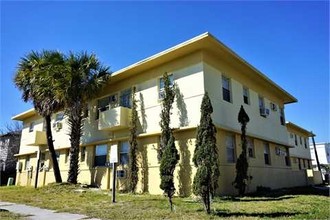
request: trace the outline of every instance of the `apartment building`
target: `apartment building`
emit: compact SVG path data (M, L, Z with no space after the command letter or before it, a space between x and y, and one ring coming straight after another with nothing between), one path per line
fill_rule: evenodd
M160 113L164 86L162 76L164 72L168 73L171 81L175 86L176 97L172 109L171 122L180 156L180 161L175 172L177 195L187 196L191 194L193 177L196 170L192 162L195 145L196 129L200 120L200 106L204 92L208 91L214 110L213 121L217 129L217 143L221 176L218 194L229 195L237 193L232 184L235 177L235 163L241 151L240 128L237 117L241 104L251 119L247 126L249 163L249 175L253 177L249 182L248 191L253 192L259 186L274 188L289 187L306 184L306 177L295 170L290 161L290 151L294 146L288 141L288 128L285 122L285 105L298 101L294 97L277 85L254 67L249 64L209 33L205 33L113 73L109 84L98 98L89 103L88 115L84 120L85 125L81 141L79 182L98 186L104 189L111 189L111 167L108 162L111 150L118 146L118 188L124 190L127 180L125 175L128 161L129 116L131 109L132 87L136 88L135 96L138 102L139 128L138 134L140 178L137 189L138 192L148 192L152 194L161 194L157 151L160 141ZM16 116L12 119L24 121L20 151L17 156L23 167L17 175L17 185L31 185L35 177L37 151L41 150L41 166L38 185L41 186L54 181L50 159L46 144L43 119L32 109ZM58 156L62 178L66 180L69 164L69 145L68 126L64 115L60 111L52 118L54 143Z

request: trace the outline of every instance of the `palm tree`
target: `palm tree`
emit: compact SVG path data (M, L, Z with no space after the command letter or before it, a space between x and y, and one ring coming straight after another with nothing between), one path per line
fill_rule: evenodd
M33 51L19 61L17 73L15 73L14 82L15 84L22 93L22 99L26 102L31 101L33 104L37 112L45 119L46 125L46 130L47 142L52 160L55 179L58 183L62 181L55 150L54 149L51 127L51 115L62 107L62 103L55 96L53 87L51 85L56 85L56 80L62 72L63 74L65 61L63 56L60 52L54 51L43 51L40 53Z
M100 90L105 84L109 78L110 73L108 67L102 66L94 54L90 55L85 52L78 54L70 53L66 60L66 65L67 71L61 83L60 94L61 99L65 104L65 110L70 128L70 163L68 175L68 182L76 184L79 171L79 163L78 165L80 139L82 134L83 126L83 112L86 110L87 102L97 96Z

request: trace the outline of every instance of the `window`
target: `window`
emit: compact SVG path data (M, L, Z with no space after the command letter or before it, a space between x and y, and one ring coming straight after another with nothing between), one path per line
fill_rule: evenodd
M301 159L303 160L303 164L304 170L306 168L305 159Z
M94 166L105 166L107 158L107 155L108 147L105 143L104 145L96 145L95 150Z
M255 156L254 144L254 140L250 138L247 138L247 144L248 156L252 158L256 157Z
M39 169L40 172L44 170L43 169L45 164L45 157L46 157L45 153L41 153L40 156L40 162L39 166L40 164Z
M292 139L294 137L293 133L290 133L290 138Z
M34 130L35 122L31 122L29 126L29 132L33 132Z
M120 149L119 157L120 161L119 159L120 164L128 164L129 156L129 142L125 141L127 142L121 142Z
M266 117L265 110L265 105L264 98L260 96L258 97L259 101L259 107L260 115L264 117Z
M243 87L243 100L245 104L250 104L249 97L249 89L245 87Z
M25 165L25 170L27 170L30 166L30 156L28 156L30 155L26 156Z
M62 112L58 112L60 113L57 113L55 117L55 121L59 121L63 120L64 117L64 113Z
M298 145L297 136L298 135L294 134L295 138L295 145L297 146Z
M132 90L131 89L127 89L123 91L122 91L120 95L120 106L124 107L131 108L131 99L132 93L131 95Z
M285 121L284 108L280 107L279 110L280 108L280 121L281 125L285 125Z
M98 100L98 104L97 109L98 109L96 117L97 120L99 117L99 113L102 112L106 111L113 108L118 107L118 94L116 93L104 98ZM87 109L88 111L88 108Z
M305 141L304 145L305 147L306 149L308 145L308 138L306 138Z
M301 162L300 158L298 158L298 162L299 170L301 170Z
M80 161L83 162L85 161L86 153L86 147L82 147L81 150L80 155L81 153L80 157Z
M289 153L289 149L287 148L286 147L285 158L285 162L286 166L291 166Z
M302 145L303 144L302 141L302 137L300 135L300 144Z
M308 169L311 169L310 162L308 159L307 162Z
M271 163L270 158L270 154L269 143L265 142L264 143L264 158L265 164L270 165Z
M234 163L235 161L235 142L234 135L227 135L225 139L225 143L227 154L227 162L230 163Z
M56 159L59 164L60 156L60 152L58 151L54 152L56 153Z
M163 99L165 94L165 91L164 86L165 88L164 80L165 79L161 78L159 80L159 99L161 100ZM170 87L172 87L174 84L174 78L173 74L169 74L171 75L168 75L170 83Z
M224 76L222 76L222 90L223 100L228 101L226 102L231 102L230 84L230 79Z

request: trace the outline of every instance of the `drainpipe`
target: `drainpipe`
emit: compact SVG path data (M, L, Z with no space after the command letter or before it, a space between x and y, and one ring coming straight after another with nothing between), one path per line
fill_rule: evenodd
M316 146L314 138L316 135L311 132L311 134L313 145L314 150L315 154L315 156L317 164L318 170L320 171L321 175L322 182L324 183L323 177L320 165L318 156L316 148Z

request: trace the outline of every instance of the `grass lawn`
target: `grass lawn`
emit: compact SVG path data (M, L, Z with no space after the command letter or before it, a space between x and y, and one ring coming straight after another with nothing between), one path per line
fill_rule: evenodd
M70 185L57 185L53 185L36 189L28 187L19 187L15 186L7 187L0 187L0 200L5 201L26 204L55 210L65 212L84 214L90 217L95 217L103 219L211 219L218 219L222 218L233 219L287 218L298 219L330 219L330 200L328 191L322 191L307 187L287 190L268 192L266 196L253 195L241 198L225 197L221 197L215 198L211 205L212 209L212 214L208 215L203 211L203 207L201 203L190 198L174 198L175 212L170 212L167 198L162 196L146 195L117 194L117 202L113 204L109 193L105 191L87 189L85 193L80 193L73 191L81 187ZM2 216L10 213L0 212L0 219L20 219L16 215L6 218Z
M0 219L7 220L22 220L24 219L23 216L21 216L17 214L12 213L2 209L0 209Z

